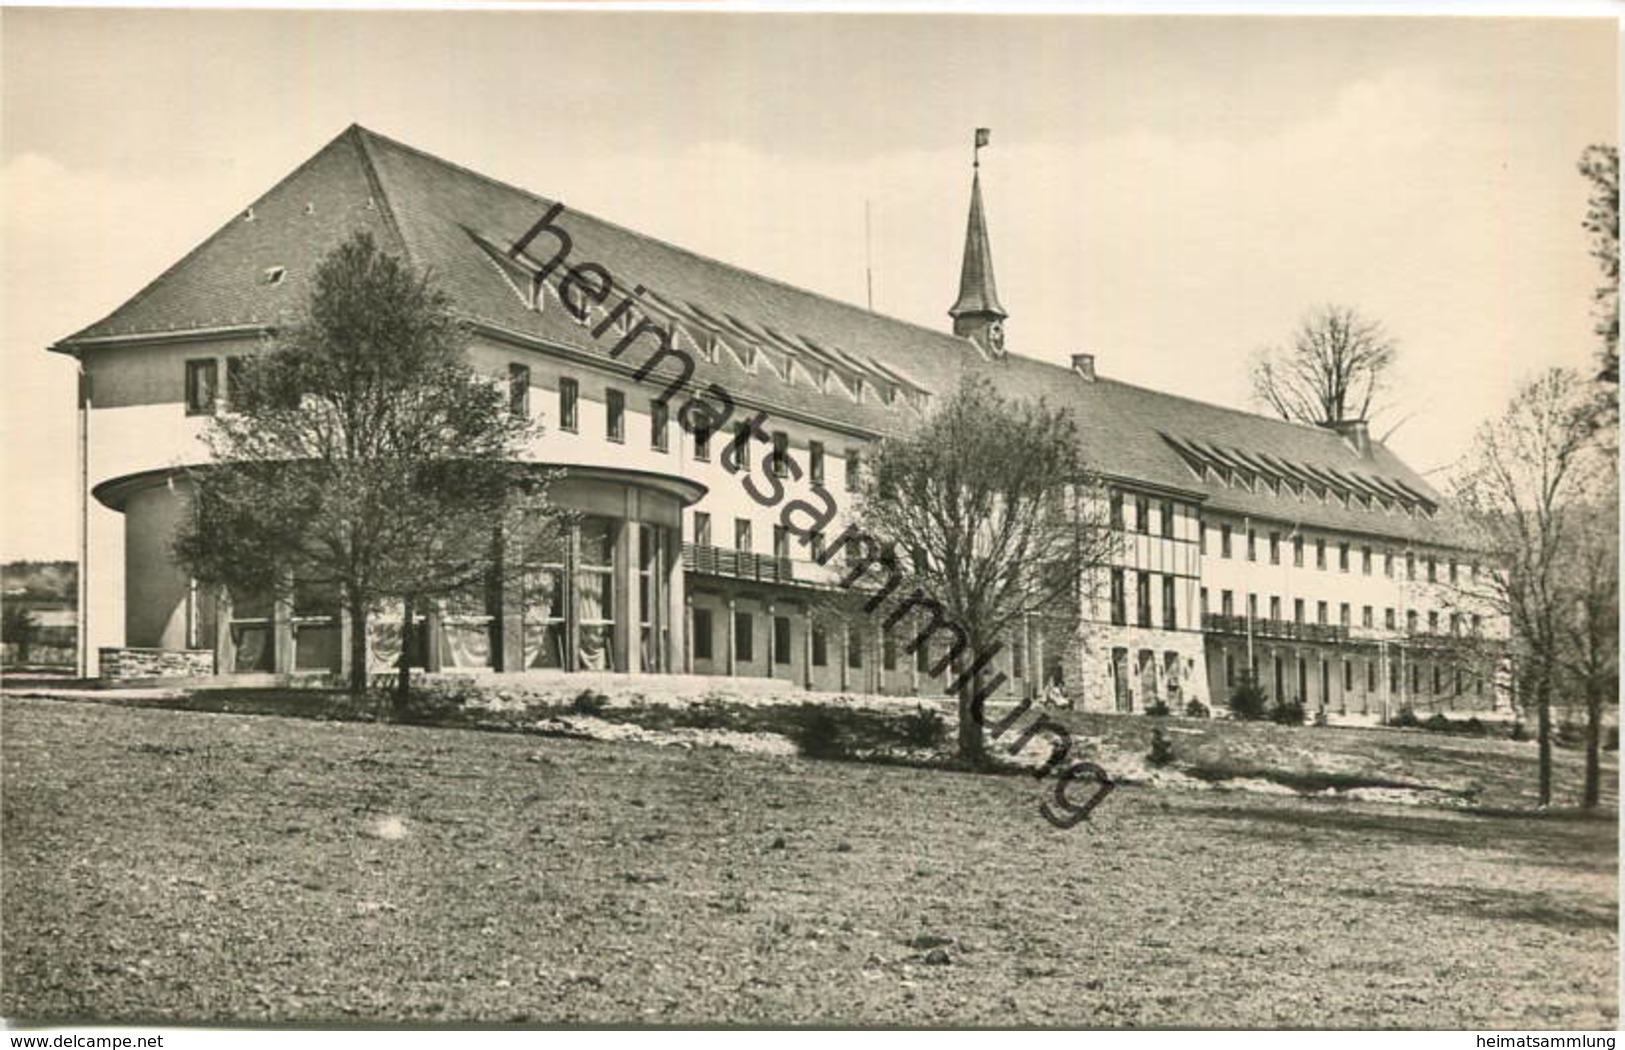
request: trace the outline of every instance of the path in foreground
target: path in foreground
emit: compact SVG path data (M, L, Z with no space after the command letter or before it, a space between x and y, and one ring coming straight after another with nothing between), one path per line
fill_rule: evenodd
M4 766L2 1014L15 1018L288 1022L1055 1024L1090 1026L1592 1028L1615 1025L1617 841L1612 822L1479 817L1450 812L1213 793L1117 790L1084 827L1057 833L1037 815L1040 788L1025 780L443 730L197 714L11 698L0 700ZM948 939L937 965L921 937Z

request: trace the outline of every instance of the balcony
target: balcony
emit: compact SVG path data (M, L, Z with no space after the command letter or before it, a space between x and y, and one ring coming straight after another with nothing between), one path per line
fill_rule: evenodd
M1299 623L1293 621L1256 618L1252 620L1251 632L1254 638L1261 638L1330 643L1345 643L1350 639L1349 629L1339 625ZM1248 617L1208 613L1203 618L1203 629L1211 632L1244 635L1248 634Z
M842 575L834 565L824 566L810 559L777 558L734 549L684 543L682 551L684 569L689 572L758 582L827 587L833 587Z

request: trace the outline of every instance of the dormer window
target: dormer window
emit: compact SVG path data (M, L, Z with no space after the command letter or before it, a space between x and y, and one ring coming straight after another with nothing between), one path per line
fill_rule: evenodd
M264 270L264 282L268 285L275 286L280 284L284 281L286 274L286 268L283 266L272 266Z

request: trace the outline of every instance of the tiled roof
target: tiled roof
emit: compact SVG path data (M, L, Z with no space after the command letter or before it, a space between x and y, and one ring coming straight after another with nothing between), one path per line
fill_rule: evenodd
M555 221L572 237L571 266L596 261L623 290L642 285L641 312L655 320L676 322L700 383L715 382L741 403L870 433L893 432L919 419L923 395L945 396L965 374L983 374L1011 397L1041 397L1071 409L1087 462L1111 476L1189 492L1217 510L1427 542L1451 542L1449 509L1431 516L1225 483L1210 470L1199 477L1180 444L1215 455L1252 456L1254 464L1345 483L1440 502L1433 489L1377 441L1366 460L1330 430L1276 420L1101 378L1090 381L1061 366L1011 354L990 361L969 340L885 316L745 271L568 208ZM528 246L529 267L507 251L556 203L352 126L112 314L58 344L70 351L108 338L275 324L301 303L318 260L359 227L434 275L471 319L521 337L604 357L620 334L612 327L599 338L564 310L556 297L558 270L538 312L530 306L529 271L552 256L558 241L545 232ZM888 387L898 392L890 404L879 394Z

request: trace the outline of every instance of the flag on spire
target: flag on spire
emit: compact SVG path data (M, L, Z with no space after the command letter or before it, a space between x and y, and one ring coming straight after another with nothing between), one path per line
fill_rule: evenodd
M989 142L990 133L990 129L986 128L977 128L975 131L975 148L981 148L987 146Z

